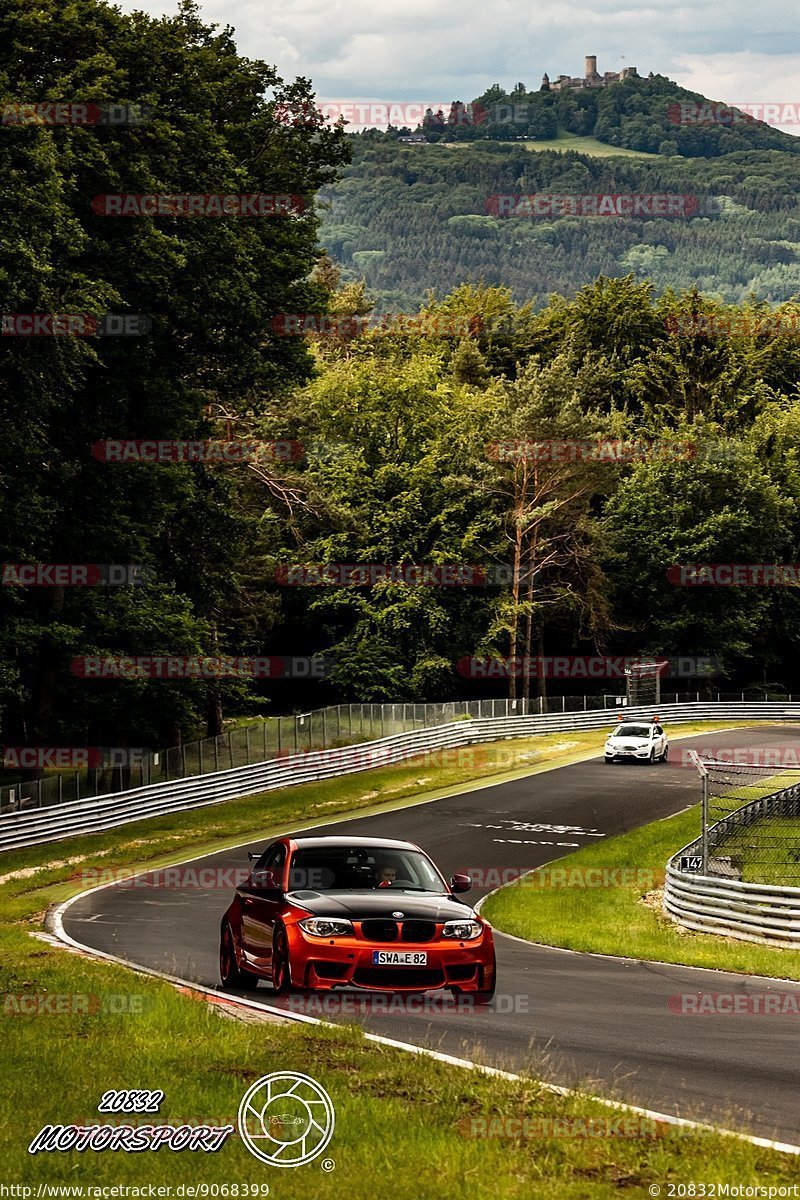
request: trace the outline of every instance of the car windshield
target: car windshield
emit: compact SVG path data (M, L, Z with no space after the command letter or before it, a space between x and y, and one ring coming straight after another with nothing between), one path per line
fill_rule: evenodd
M649 738L650 730L650 726L645 725L625 724L621 724L612 732L611 736L620 737L630 737Z
M425 857L419 852L405 848L359 846L358 847L299 848L293 857L289 874L289 890L311 889L316 891L407 890L442 893L447 890L445 883Z

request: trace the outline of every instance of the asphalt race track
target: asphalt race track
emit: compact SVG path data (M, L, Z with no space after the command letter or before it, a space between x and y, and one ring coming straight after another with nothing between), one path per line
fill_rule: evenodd
M310 1007L304 1010L334 1020L357 1020L375 1033L512 1070L526 1069L555 1083L588 1085L594 1093L800 1145L798 1017L789 1015L681 1015L670 1010L669 998L678 994L800 992L800 984L771 984L744 976L564 952L531 945L497 934L498 996L490 1009L438 1012L383 1010L355 1016L352 1002L344 1016ZM423 846L447 875L457 870L515 871L542 865L596 840L680 811L700 798L697 773L677 763L680 747L800 747L800 726L783 726L704 735L672 743L671 763L664 765L623 764L608 768L598 759L375 816L350 819L316 829L404 838ZM78 943L209 986L217 986L218 922L232 895L230 888L128 887L112 886L80 898L64 913L64 929ZM247 864L247 846L196 860L195 868L236 868ZM261 983L254 995L270 1006L275 1003L269 984ZM497 875L490 875L486 891L497 885ZM267 844L254 837L251 849Z

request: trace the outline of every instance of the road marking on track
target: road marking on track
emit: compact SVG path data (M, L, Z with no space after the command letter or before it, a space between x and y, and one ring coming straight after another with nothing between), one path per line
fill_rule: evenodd
M570 848L579 848L581 843L573 842L558 842L528 839L498 838L492 839L493 843L502 844L529 845L545 845Z

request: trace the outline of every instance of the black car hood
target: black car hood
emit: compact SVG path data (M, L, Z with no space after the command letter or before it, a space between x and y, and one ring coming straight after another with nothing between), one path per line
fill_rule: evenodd
M467 919L473 915L469 905L445 894L414 892L407 892L387 888L364 892L331 891L323 893L305 889L292 892L287 895L287 900L294 905L300 906L317 916L340 917L359 920L377 917L391 918L393 913L402 913L405 918L430 920L440 922L455 919Z

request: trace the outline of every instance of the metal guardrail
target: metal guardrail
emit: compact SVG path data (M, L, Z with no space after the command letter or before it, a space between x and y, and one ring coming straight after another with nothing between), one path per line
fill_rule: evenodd
M664 911L679 924L694 931L719 935L785 948L800 949L800 887L743 881L713 873L713 851L726 842L733 830L777 815L799 818L800 784L795 784L746 803L710 827L700 836L678 851L667 863L663 902ZM681 858L699 856L705 865L705 873L682 871L680 865ZM708 768L719 764L697 762L706 785ZM800 820L797 833L800 840Z
M60 770L0 785L0 814L84 800L180 779L211 774L311 750L334 748L452 722L460 717L481 718L558 714L608 709L620 711L626 706L625 695L605 694L453 701L341 704L285 716L257 717L248 723L234 726L217 736L156 751L138 747L107 747L108 762L71 771ZM708 701L792 702L793 696L718 692L703 698ZM700 701L700 693L662 693L659 706Z
M317 749L332 749L397 734L451 723L458 718L496 718L504 716L540 715L622 707L624 698L618 695L607 694L523 699L499 698L467 701L370 703L341 704L291 715L260 718L228 729L220 735L153 752L138 748L109 748L111 753L124 760L111 765L56 772L0 786L0 813L59 805L181 779L210 774ZM672 694L676 703L691 697Z
M0 815L0 851L53 842L75 834L99 832L146 818L222 802L296 784L307 783L398 762L426 752L456 748L478 743L556 732L599 729L610 725L610 711L602 709L559 714L463 719L443 725L393 735L369 742L338 748L294 754L209 775L186 778L45 808ZM663 722L672 723L713 719L751 719L800 721L800 703L768 702L699 702L658 706L658 712ZM625 717L644 718L652 715L652 707L624 708Z

